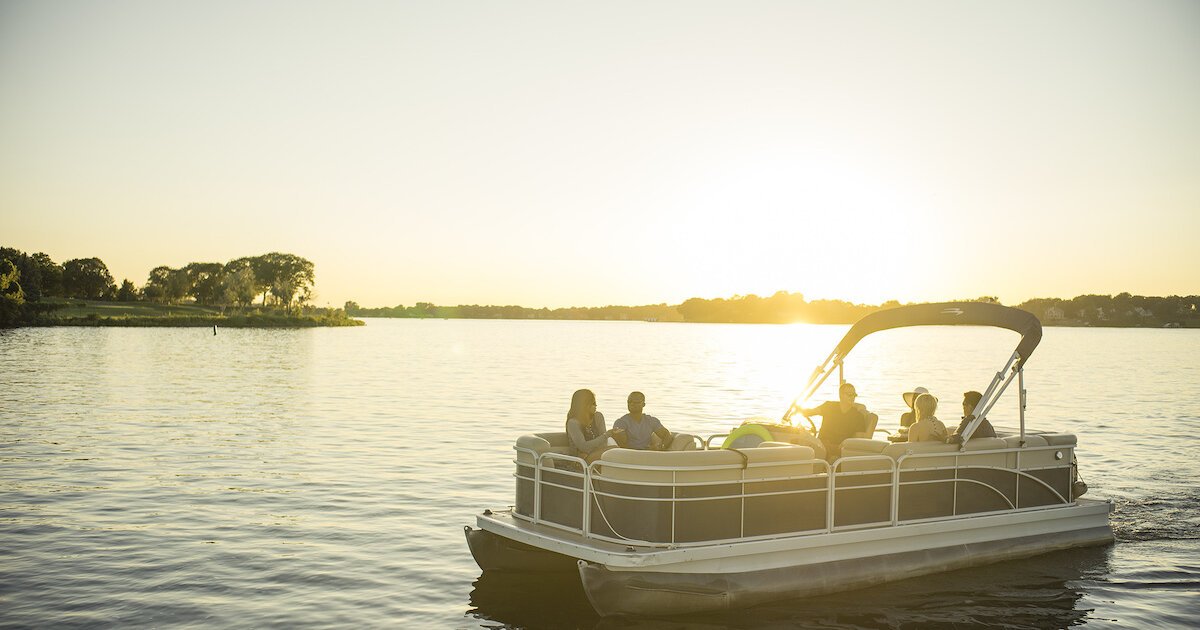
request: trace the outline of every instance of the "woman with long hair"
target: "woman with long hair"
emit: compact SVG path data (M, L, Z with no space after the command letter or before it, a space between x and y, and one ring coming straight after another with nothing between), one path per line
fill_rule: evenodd
M914 402L915 422L909 427L908 442L929 441L939 441L944 442L947 436L946 426L935 416L938 400L928 392L918 395Z
M594 393L587 389L581 389L574 392L566 421L566 433L575 455L592 462L608 447L608 440L614 432L606 430L604 417L598 410Z

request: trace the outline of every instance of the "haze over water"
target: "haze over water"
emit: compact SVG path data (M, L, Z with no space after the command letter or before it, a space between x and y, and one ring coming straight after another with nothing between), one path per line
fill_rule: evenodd
M572 390L591 387L609 423L621 415L628 390L645 391L650 412L672 429L704 434L725 432L749 415L778 416L846 327L653 324L643 322L371 320L365 328L285 331L181 329L56 328L0 332L0 626L425 627L652 627L646 619L598 619L570 580L479 574L461 534L479 510L512 503L511 444L523 432L560 430ZM1200 333L1188 330L1050 328L1027 366L1028 427L1077 432L1080 469L1093 498L1113 498L1116 544L927 577L813 600L796 600L684 621L704 627L946 627L971 623L1007 627L1196 625L1200 584L1200 492L1194 484L1200 419ZM905 390L924 384L942 400L940 418L955 421L962 390L983 388L1017 343L1015 334L987 329L926 328L870 336L850 355L845 372L885 428L895 429ZM1015 425L1015 396L1010 391L992 414L998 425Z

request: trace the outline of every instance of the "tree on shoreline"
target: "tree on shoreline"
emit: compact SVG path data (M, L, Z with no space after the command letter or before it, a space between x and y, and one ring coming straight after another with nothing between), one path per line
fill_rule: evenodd
M129 279L124 279L120 287L117 292L116 297L117 301L128 302L138 301L139 297L137 288L134 285Z
M111 300L116 294L116 286L105 264L97 257L82 259L72 259L63 263L63 280L64 294L68 297L93 300Z
M22 307L25 303L25 295L20 283L20 272L14 263L8 258L0 258L0 329L15 326L21 320L22 312Z
M231 271L226 268L223 285L223 303L230 304L241 307L246 307L253 303L256 293L256 282L253 270L248 267Z
M262 256L265 260L264 268L270 275L270 292L285 309L290 314L294 298L298 298L297 304L302 304L310 300L315 276L314 264L310 261L293 254L274 252Z
M63 297L63 267L55 262L45 253L37 252L30 257L37 269L41 282L40 293L41 297Z

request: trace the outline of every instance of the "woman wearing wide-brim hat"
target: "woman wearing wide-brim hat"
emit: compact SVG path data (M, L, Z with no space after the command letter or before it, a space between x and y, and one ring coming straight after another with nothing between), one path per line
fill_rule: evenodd
M909 410L902 414L900 421L901 429L908 429L916 420L913 408L915 400L920 394L928 394L929 390L926 387L918 386L911 391L903 393L902 397Z

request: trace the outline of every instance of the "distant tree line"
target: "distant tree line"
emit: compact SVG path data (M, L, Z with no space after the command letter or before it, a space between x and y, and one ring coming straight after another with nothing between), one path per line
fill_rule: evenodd
M439 306L423 301L409 307L398 305L393 307L365 308L352 301L347 301L344 307L348 316L394 318L451 318L474 319L537 319L562 320L630 320L683 321L675 307L664 304L641 306L574 307L553 309L515 306L479 305Z
M420 302L412 306L365 308L353 301L345 302L346 315L362 317L423 318L623 320L648 320L669 322L756 323L790 323L849 324L872 312L901 306L900 301L890 300L877 305L859 304L838 300L806 300L802 294L780 291L769 297L749 295L710 299L691 298L678 305L579 307L551 309L515 306L475 305L443 306ZM1153 326L1174 325L1200 327L1200 296L1145 297L1123 293L1115 296L1087 295L1071 299L1043 298L1026 301L1017 307L1032 313L1049 325ZM999 303L995 295L958 300Z
M1018 307L1035 315L1048 325L1135 326L1183 326L1192 327L1200 325L1200 296L1139 296L1125 292L1115 295L1081 295L1071 299L1049 298L1036 298L1021 303Z
M98 258L82 258L56 263L45 253L28 254L14 248L0 247L0 326L13 326L32 315L52 309L53 305L42 302L44 298L59 298L122 302L147 301L166 304L193 302L201 305L247 307L261 298L260 306L278 308L291 315L294 307L302 305L312 299L315 274L313 262L294 254L274 252L258 256L240 258L226 263L191 263L179 268L160 266L153 269L144 285L140 288L126 278L118 288L104 262Z
M781 291L767 298L751 295L712 299L692 298L678 305L661 304L638 306L573 307L552 309L515 306L477 305L440 306L424 302L408 307L400 305L394 307L364 308L352 301L345 303L347 315L365 317L431 318L597 320L644 320L670 322L773 323L805 322L816 323L850 323L873 311L899 305L895 301L876 306L854 304L837 300L806 301L802 294Z

